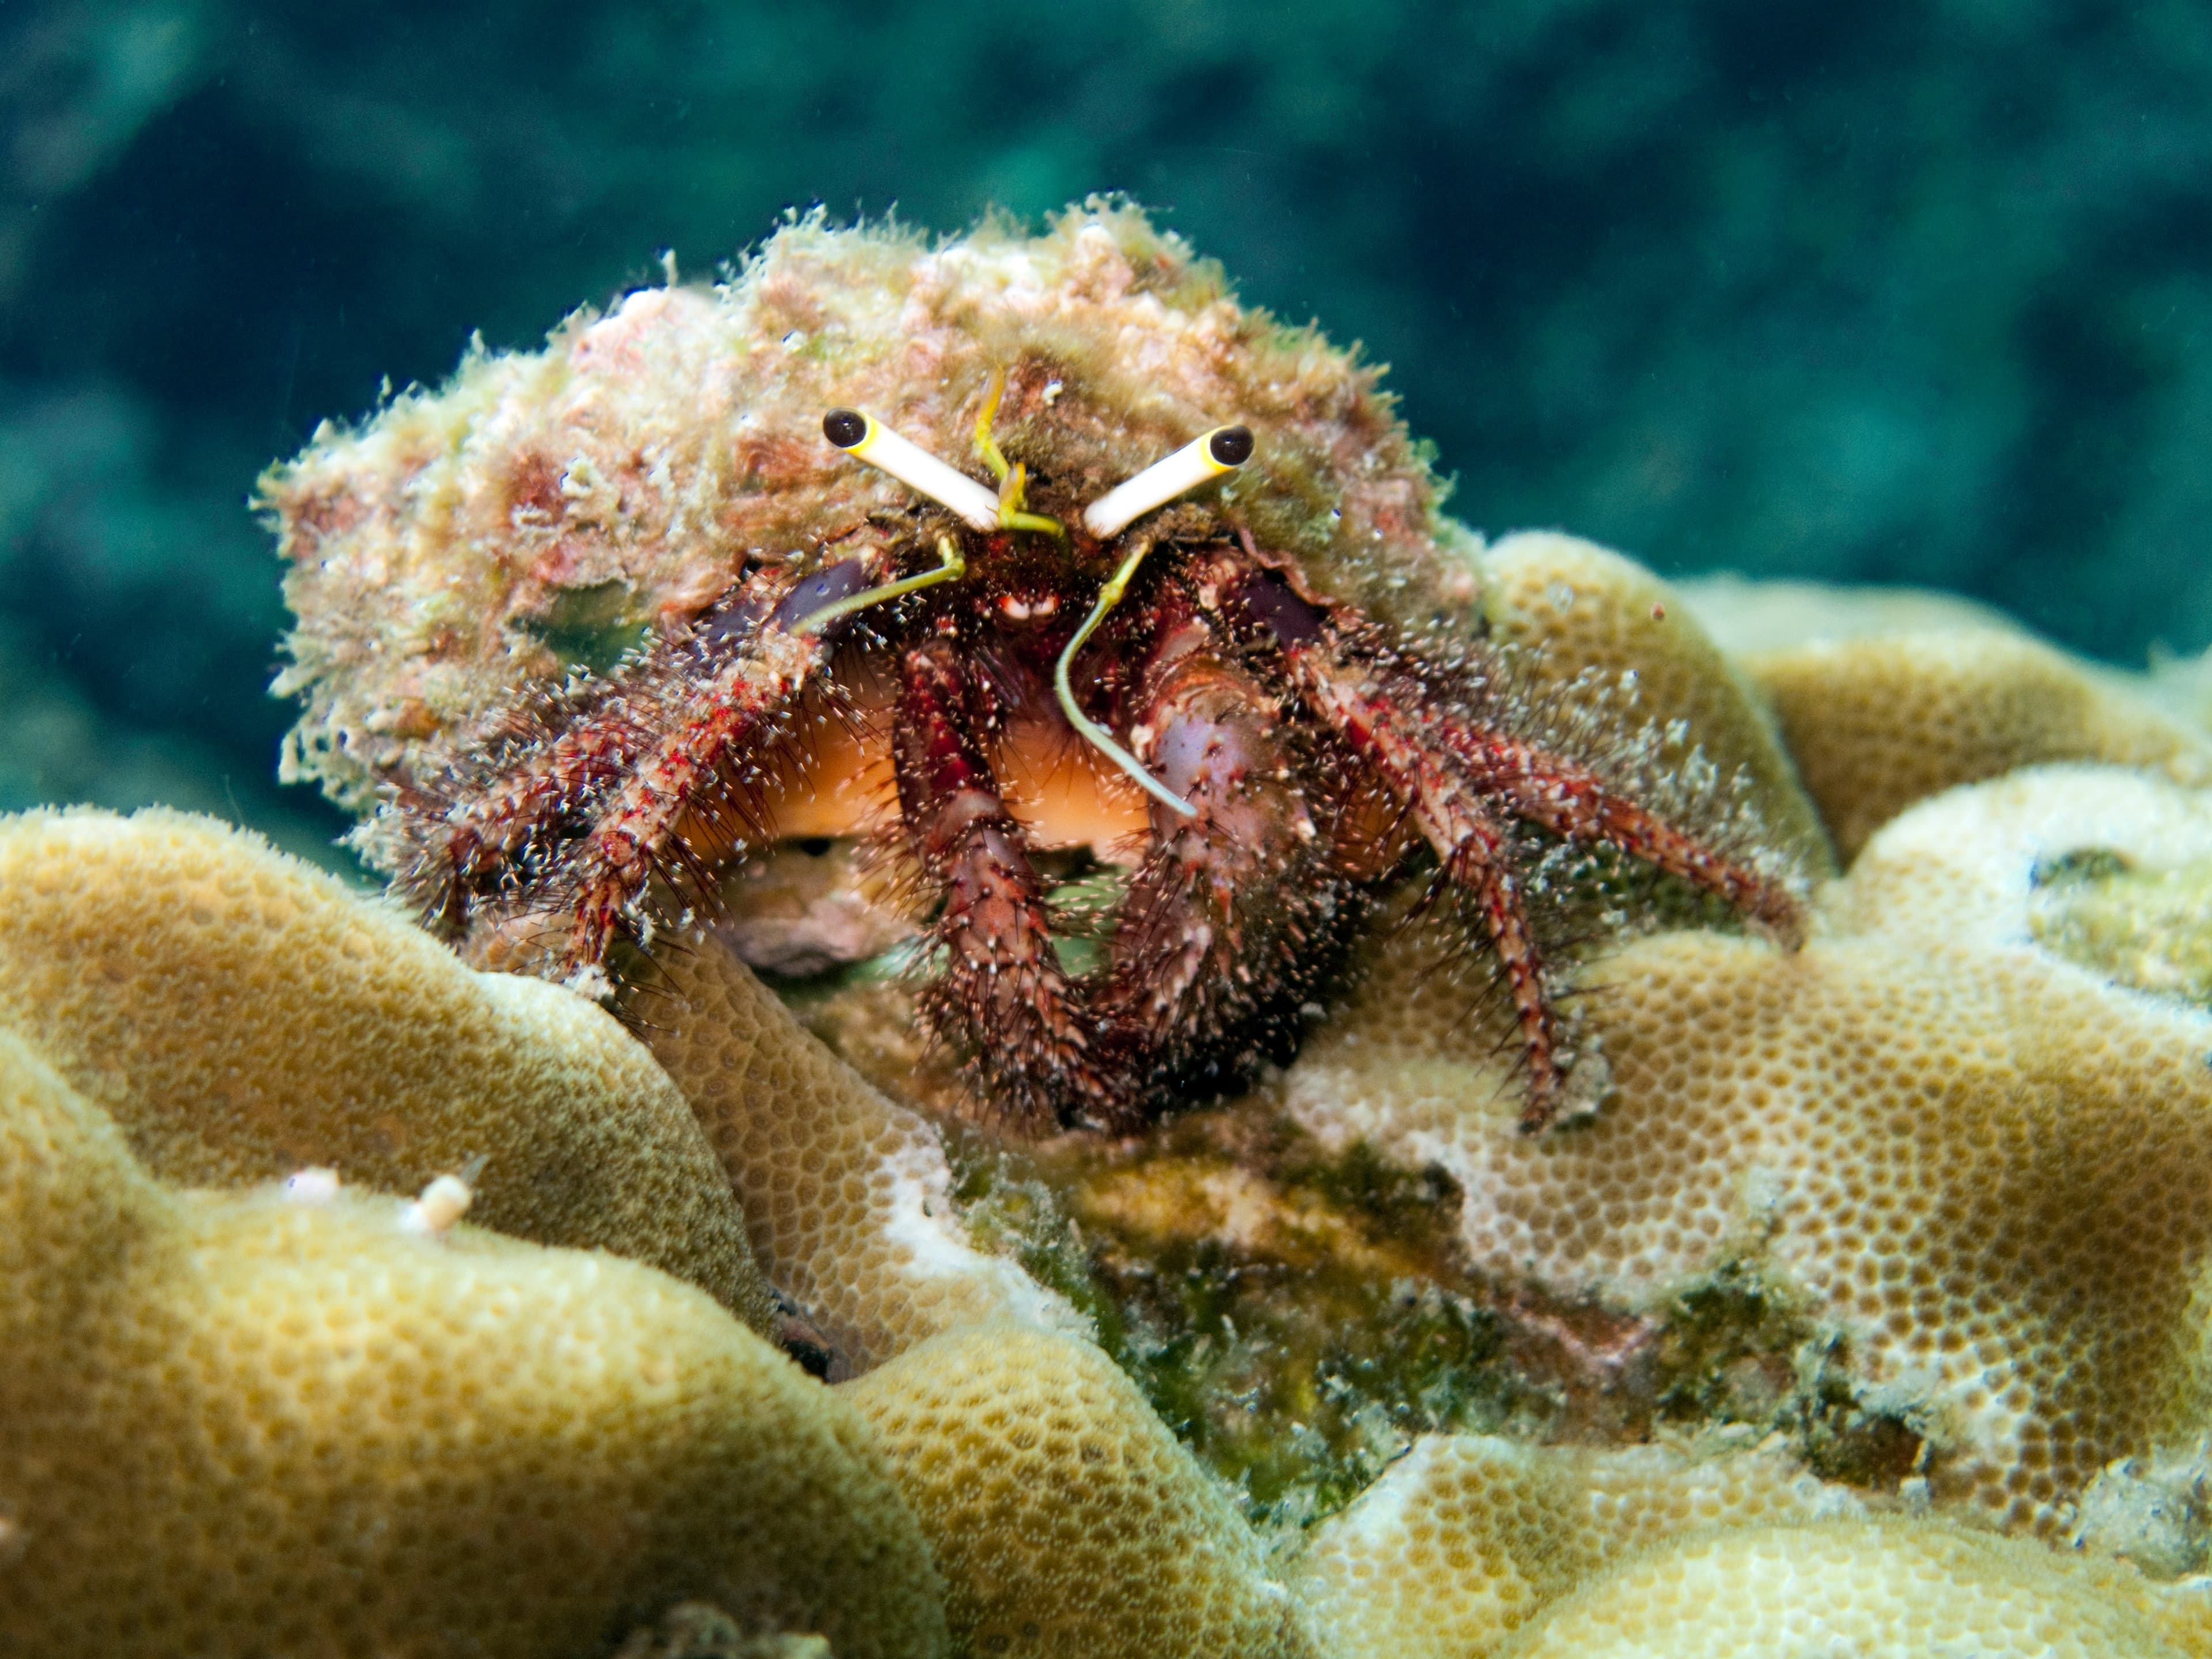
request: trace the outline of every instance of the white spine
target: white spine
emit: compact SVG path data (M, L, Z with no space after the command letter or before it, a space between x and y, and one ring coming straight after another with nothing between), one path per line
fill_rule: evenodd
M897 434L880 421L870 416L870 434L849 452L944 506L975 530L988 532L1000 529L1000 502L995 492L959 471Z
M1213 434L1210 431L1115 487L1085 509L1084 524L1090 534L1101 539L1110 538L1139 516L1233 469L1214 459L1207 447Z

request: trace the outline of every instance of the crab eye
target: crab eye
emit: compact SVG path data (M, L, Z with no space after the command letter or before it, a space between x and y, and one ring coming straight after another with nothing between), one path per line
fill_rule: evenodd
M1091 534L1103 540L1115 535L1138 517L1247 462L1254 451L1254 437L1249 428L1240 424L1215 428L1113 489L1085 509L1083 523Z
M823 420L823 434L830 443L900 480L915 491L946 507L974 529L988 532L1000 528L1000 504L996 492L958 471L890 428L874 417L855 410L839 408L830 410Z

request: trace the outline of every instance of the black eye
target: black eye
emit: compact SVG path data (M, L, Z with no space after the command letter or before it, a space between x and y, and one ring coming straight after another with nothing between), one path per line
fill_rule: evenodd
M1216 463L1225 467L1241 466L1250 458L1254 448L1254 437L1249 428L1242 425L1222 428L1212 434L1208 442L1209 453Z
M823 420L823 431L829 441L841 449L849 449L861 442L866 435L868 428L867 418L858 411L839 407L828 412ZM1248 434L1246 447L1249 453L1249 442Z

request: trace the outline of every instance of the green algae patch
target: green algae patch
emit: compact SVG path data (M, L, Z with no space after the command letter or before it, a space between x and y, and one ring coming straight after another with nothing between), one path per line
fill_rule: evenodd
M1249 1515L1261 1523L1297 1528L1343 1506L1425 1431L1524 1425L1543 1415L1543 1402L1519 1380L1499 1318L1468 1291L1453 1258L1459 1194L1440 1175L1389 1169L1362 1147L1337 1158L1255 1100L1183 1115L1146 1139L1116 1142L1068 1136L1017 1156L997 1152L987 1184L967 1163L963 1212L971 1229L998 1235L1018 1216L1018 1259L1096 1318L1103 1343L1187 1446L1238 1490ZM1055 1237L1041 1230L1048 1204L1060 1218ZM1018 1162L1036 1174L1012 1180Z
M603 675L647 641L652 633L653 617L630 583L611 580L586 587L556 590L546 602L543 614L517 616L514 625L546 647L562 665Z
M2124 985L2212 1009L2212 860L2202 860L2162 870L2137 869L2115 854L2072 857L2036 872L2038 891L2028 918L2033 936L2047 950Z

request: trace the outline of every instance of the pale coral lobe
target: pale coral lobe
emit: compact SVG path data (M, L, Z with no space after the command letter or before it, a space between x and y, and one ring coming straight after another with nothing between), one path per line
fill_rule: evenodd
M1382 884L1426 856L1496 961L1526 1066L1528 1127L1544 1127L1573 1092L1544 848L1638 860L1794 941L1800 900L1785 871L1715 804L1727 790L1647 787L1633 720L1532 707L1483 633L1474 538L1442 516L1431 468L1358 358L1236 301L1218 271L1131 209L1094 200L1031 239L997 223L934 247L900 231L791 222L721 286L636 292L608 315L573 318L539 355L472 356L447 388L400 398L356 432L330 431L265 481L300 619L282 689L307 702L287 764L366 813L361 850L474 957L605 991L624 957L714 905L726 872L793 830L866 836L911 902L921 1018L961 1062L978 1114L1018 1128L1137 1128L1174 1103L1231 1090L1294 1054ZM1164 458L1188 453L1192 483L1135 517L1085 510ZM1088 928L1060 900L1071 845L1117 892ZM1073 824L1037 810L1039 769L1090 773Z

